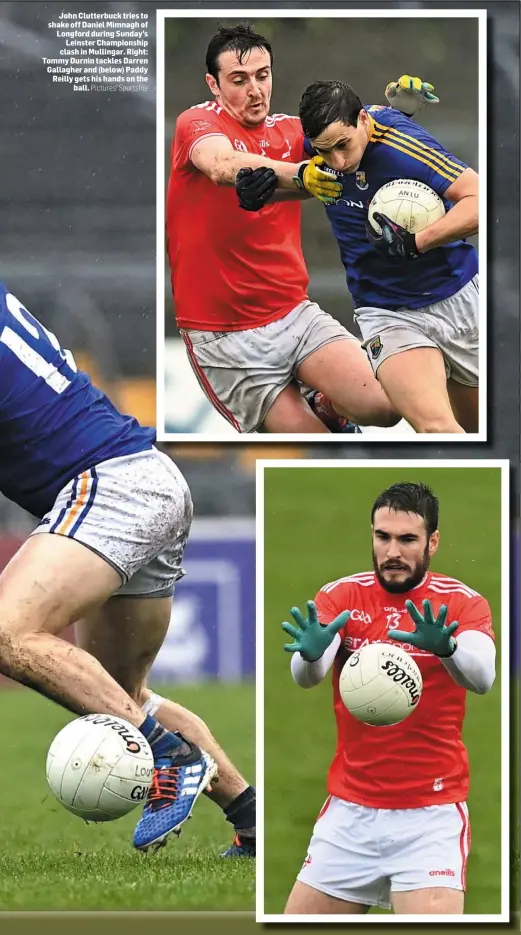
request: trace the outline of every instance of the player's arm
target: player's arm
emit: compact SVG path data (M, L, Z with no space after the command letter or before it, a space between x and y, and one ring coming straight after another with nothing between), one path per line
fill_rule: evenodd
M409 642L414 646L437 656L456 683L467 690L484 695L492 686L495 676L495 647L492 636L490 608L485 600L479 597L460 615L464 629L458 635L459 620L448 620L448 605L442 605L435 616L430 600L424 600L421 612L412 601L405 601L407 610L415 625L415 629L412 633L399 630L388 631L389 638L400 642Z
M293 679L300 687L307 688L313 687L321 682L331 667L341 642L339 632L346 624L350 615L348 611L344 611L337 615L333 610L333 619L325 625L319 624L317 608L313 601L307 601L308 616L304 617L296 606L290 611L296 626L285 621L281 626L295 641L290 644L285 644L284 651L292 653L291 664L291 672Z
M298 171L300 164L282 162L260 155L236 151L227 137L223 135L208 137L195 144L192 149L190 158L193 165L207 176L210 180L219 185L234 186L239 170L247 168L254 170L260 168L271 168L276 175L277 188L299 194L294 179Z
M442 663L455 682L462 687L477 694L484 694L490 690L495 679L495 662L496 654L494 642L488 634L475 630L465 630L456 640L456 649L450 657L441 659Z
M443 217L415 235L416 246L420 254L436 247L462 239L477 233L479 226L479 175L469 166L445 191L444 197L452 202L453 206Z

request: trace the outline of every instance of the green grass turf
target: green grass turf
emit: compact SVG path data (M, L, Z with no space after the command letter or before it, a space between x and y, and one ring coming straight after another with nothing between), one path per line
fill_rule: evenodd
M371 569L370 507L380 490L400 480L422 481L431 484L440 499L440 548L431 566L434 570L457 577L486 596L492 607L497 638L500 630L500 471L492 469L416 468L310 468L293 469L268 468L265 472L265 907L268 913L280 913L305 856L314 820L326 796L326 772L334 751L336 735L332 706L330 677L311 691L304 691L291 681L288 655L281 650L287 637L279 627L294 604L305 610L305 604L324 583L345 575ZM485 698L469 694L464 734L471 762L471 790L469 798L472 826L472 850L468 868L467 913L499 913L500 907L500 698L499 666L496 684Z
M88 824L64 811L45 784L45 761L47 750L55 734L71 718L65 711L26 689L0 691L0 710L3 726L2 755L0 759L0 789L2 840L0 851L0 910L180 910L253 910L254 900L254 868L251 861L223 860L218 855L230 842L234 832L218 807L202 797L179 839L174 838L156 854L142 855L132 850L132 832L140 812L139 807L127 817L110 823ZM254 685L223 686L210 683L199 687L171 689L156 688L202 716L241 771L252 781L254 765Z

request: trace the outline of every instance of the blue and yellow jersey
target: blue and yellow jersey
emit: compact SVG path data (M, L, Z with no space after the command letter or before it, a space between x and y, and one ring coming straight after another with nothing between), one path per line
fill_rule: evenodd
M478 271L478 257L473 245L461 240L430 250L413 261L406 263L382 257L366 238L365 229L369 205L376 191L388 182L402 178L415 179L428 185L442 197L447 211L452 205L444 196L446 191L468 166L450 153L422 127L395 109L378 105L366 107L372 122L371 136L358 169L355 173L342 175L343 191L339 202L326 208L346 272L347 284L356 307L373 306L394 310L404 307L417 308L443 300L464 287ZM312 149L306 140L308 152Z
M0 492L40 519L51 508L60 490L75 477L104 460L145 450L152 446L155 436L153 429L144 428L132 417L121 415L104 394L92 385L86 373L78 372L72 355L61 348L55 336L41 325L0 282Z

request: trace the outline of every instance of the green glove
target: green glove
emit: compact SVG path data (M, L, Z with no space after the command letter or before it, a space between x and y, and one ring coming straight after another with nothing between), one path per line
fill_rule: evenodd
M426 104L434 104L439 103L439 98L433 93L434 87L420 78L403 75L395 82L390 82L385 89L385 96L390 106L411 117L420 112Z
M294 638L295 642L283 645L286 652L299 652L304 660L310 662L315 661L320 658L331 644L335 636L349 620L351 612L345 611L340 614L327 626L323 626L319 623L316 606L313 601L307 601L308 617L305 619L297 607L292 608L290 612L298 626L285 622L281 623L282 629Z
M322 156L314 156L310 162L300 164L297 175L293 179L297 188L306 191L325 204L333 204L342 196L342 184L338 179L336 171L328 167Z
M440 607L438 617L434 616L432 605L429 600L423 600L423 616L412 601L406 600L405 605L409 614L416 626L414 632L407 632L399 630L388 630L388 637L397 641L407 642L418 648L422 649L439 657L451 657L457 648L456 640L452 635L459 626L457 620L445 626L448 609L445 604Z

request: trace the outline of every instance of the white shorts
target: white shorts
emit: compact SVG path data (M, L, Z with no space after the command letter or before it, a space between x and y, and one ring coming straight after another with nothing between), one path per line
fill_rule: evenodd
M295 379L298 368L309 356L327 344L340 340L357 340L344 327L315 303L308 301L300 304L284 317L261 327L235 332L215 332L191 330L182 332L191 366L203 391L216 410L228 420L239 433L250 433L257 431L262 425L277 396Z
M326 802L316 822L306 859L297 880L333 897L363 905L391 908L390 894L395 891L411 891L440 886L464 891L467 859L470 847L470 828L467 805L462 803L407 809L375 809L357 805L332 796Z
M154 448L145 451L105 461L83 472L61 490L52 508L43 518L33 534L45 533L65 535L83 544L101 556L119 572L123 583L117 595L161 597L172 595L176 581L185 574L181 566L184 550L190 530L193 510L190 492L184 477L170 458Z
M394 311L370 307L361 307L356 310L355 319L363 335L363 344L375 374L382 363L390 357L408 350L421 347L434 347L440 350L444 359L447 378L462 384L472 386L478 386L479 310L479 278L477 274L465 287L445 300L417 309L404 308Z

